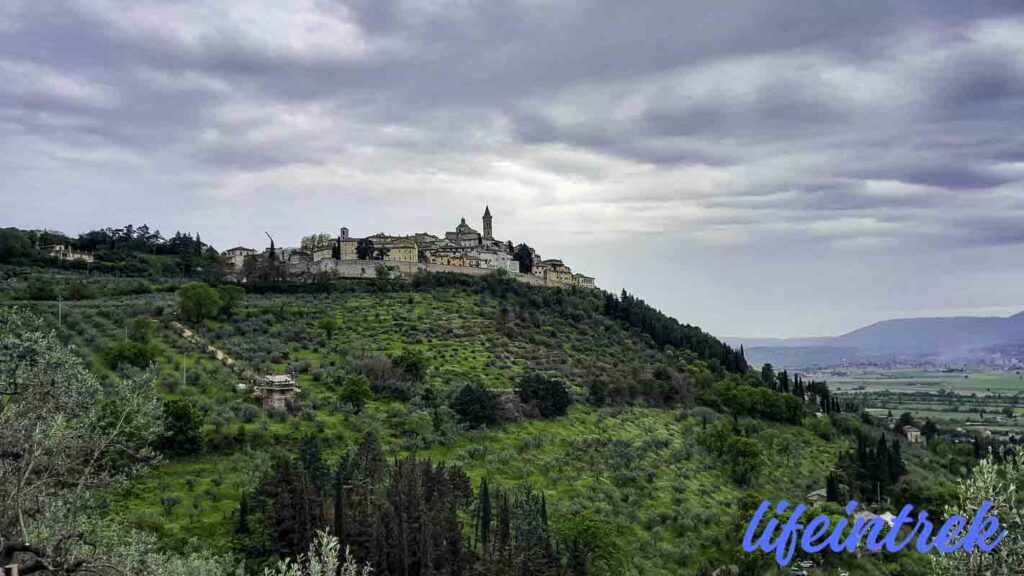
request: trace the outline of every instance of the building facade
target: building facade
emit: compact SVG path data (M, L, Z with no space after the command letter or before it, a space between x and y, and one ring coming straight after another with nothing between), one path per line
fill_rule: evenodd
M253 256L256 254L256 250L239 246L225 251L221 254L227 265L239 270L243 267L245 258L248 256Z
M308 272L351 276L358 267L360 277L364 277L378 265L373 262L421 265L427 267L442 267L447 271L456 271L460 268L477 271L500 270L521 278L519 262L516 257L512 241L495 239L493 217L487 205L482 217L483 232L476 231L463 217L454 229L438 236L425 232L404 236L389 235L382 232L362 238L351 237L348 227L341 227L336 241L330 249L323 248L309 255ZM548 286L596 288L595 278L575 272L560 259L544 260L531 249L533 263L530 282ZM306 262L295 262L295 267L305 266Z

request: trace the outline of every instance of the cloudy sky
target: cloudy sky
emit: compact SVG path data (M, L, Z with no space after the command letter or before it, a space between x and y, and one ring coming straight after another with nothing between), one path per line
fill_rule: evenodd
M283 1L3 0L0 8L0 226L43 227L74 233L97 227L147 223L163 232L196 231L221 250L239 244L262 248L268 230L280 244L295 245L303 234L348 226L354 235L450 230L462 215L477 226L485 204L494 212L496 236L531 243L544 257L560 257L610 290L626 288L675 316L720 335L775 336L834 334L886 317L958 314L1008 314L1024 309L1024 10L1022 2L759 0L621 2L425 0Z

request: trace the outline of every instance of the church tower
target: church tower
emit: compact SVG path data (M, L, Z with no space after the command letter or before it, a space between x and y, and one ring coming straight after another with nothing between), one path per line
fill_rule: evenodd
M485 206L485 211L483 215L483 235L485 239L493 239L492 230L492 217L489 210L489 206Z

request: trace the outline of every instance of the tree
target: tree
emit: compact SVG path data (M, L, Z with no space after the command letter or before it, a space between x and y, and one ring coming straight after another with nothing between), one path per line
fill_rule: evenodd
M127 322L126 327L128 338L132 341L144 345L148 345L151 341L154 330L152 321L146 317L140 316L131 319Z
M245 289L239 286L233 285L223 285L218 288L217 291L222 303L221 312L226 316L231 316L235 308L244 302L246 295Z
M358 260L368 260L373 259L374 251L374 245L372 241L366 238L364 238L357 241L356 252Z
M533 263L533 250L527 245L524 243L517 246L514 253L514 257L519 265L519 272L526 274L532 273Z
M323 331L328 340L332 339L339 326L337 320L332 316L327 316L317 321L317 327Z
M234 534L236 538L245 538L251 534L251 527L249 521L251 512L247 493L243 491L240 499L238 511L235 521Z
M369 565L361 565L352 557L350 549L346 547L343 561L339 556L340 545L336 537L320 530L310 547L308 553L299 556L297 560L286 559L278 561L277 565L263 569L262 576L370 576L372 570Z
M33 247L31 242L21 231L11 228L0 228L0 262L6 263L29 257L33 251Z
M373 394L369 379L364 374L346 376L341 385L339 395L340 400L350 405L355 413L360 413L367 402L373 398Z
M589 383L587 390L587 401L594 406L602 406L607 404L610 387L608 381L603 379L595 379Z
M560 517L552 523L551 531L555 539L568 555L569 573L573 576L587 576L597 569L606 574L621 574L623 554L612 530L589 511Z
M114 480L139 464L151 462L157 457L150 447L160 433L159 402L151 379L114 378L103 385L90 373L76 354L61 344L53 332L43 333L39 320L17 309L0 311L0 366L5 367L0 378L0 503L0 566L8 565L17 555L23 575L49 568L52 573L72 573L95 568L95 557L80 554L86 531L81 524L67 523L72 511L81 509L89 489L111 487Z
M29 280L26 290L26 298L32 300L53 300L57 297L57 292L53 281L47 278L39 276L32 276Z
M544 419L565 415L571 402L571 398L566 384L559 380L551 378L539 373L532 372L523 375L520 379L516 391L520 399L525 403L533 405Z
M264 524L269 534L272 552L282 557L294 558L301 554L313 543L316 529L321 519L322 506L314 487L306 476L302 474L292 459L282 458L276 461L272 472L260 487L259 493L266 503L264 507Z
M916 424L912 414L909 412L905 412L900 415L897 424L897 431L902 431L903 427L908 426L916 426Z
M490 531L493 518L492 509L492 503L486 478L481 479L478 500L476 526L476 537L478 546L481 548L484 556L488 556L490 544Z
M926 438L930 440L938 434L938 428L934 421L927 419L922 428L922 433Z
M334 242L334 238L330 234L324 233L319 233L303 237L300 242L300 249L311 254L315 251L318 250L331 247Z
M188 322L199 323L205 320L215 318L223 306L223 302L217 290L203 283L189 283L178 289L180 313Z
M761 378L762 382L766 387L775 388L776 386L776 376L772 363L766 363L762 366L761 373Z
M129 366L140 368L146 368L155 360L155 353L152 347L133 341L120 342L104 346L100 351L100 355L104 361L111 369L115 370Z
M840 503L839 487L840 488L838 475L835 470L829 473L827 478L826 491L826 498L828 502Z
M987 552L959 550L949 554L929 554L937 576L982 576L1014 573L1007 568L1024 566L1024 508L1020 505L1019 487L1024 485L1024 457L1010 453L998 464L996 454L990 454L975 467L971 477L960 484L957 500L953 505L946 508L944 516L961 515L970 521L986 501L991 502L990 515L998 518L1001 530L1007 530L1007 536L993 549Z
M201 430L204 420L191 403L181 399L169 399L163 403L163 415L164 435L161 441L161 450L166 454L172 456L184 456L196 454L201 451L203 444Z
M737 436L730 439L726 452L729 465L728 469L731 476L736 483L742 486L747 486L761 470L765 463L764 451L759 443L752 439Z
M411 348L405 348L402 353L393 359L393 365L400 370L405 378L412 382L421 383L425 380L427 371L429 367L429 362L423 353Z
M466 384L460 389L451 403L451 407L462 423L474 428L492 425L498 421L498 415L497 394L477 384Z

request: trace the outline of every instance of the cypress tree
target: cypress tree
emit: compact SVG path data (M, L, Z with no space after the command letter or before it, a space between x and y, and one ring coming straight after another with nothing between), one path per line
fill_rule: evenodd
M250 511L247 493L243 491L239 505L239 509L234 532L236 537L244 537L250 535L250 528L248 518Z
M827 501L839 503L839 487L838 476L836 472L832 470L827 479L827 486L826 490L827 494Z
M490 546L490 530L492 522L492 515L491 500L488 485L486 479L482 479L480 489L479 502L478 535L478 541L482 548L483 556L489 556Z

